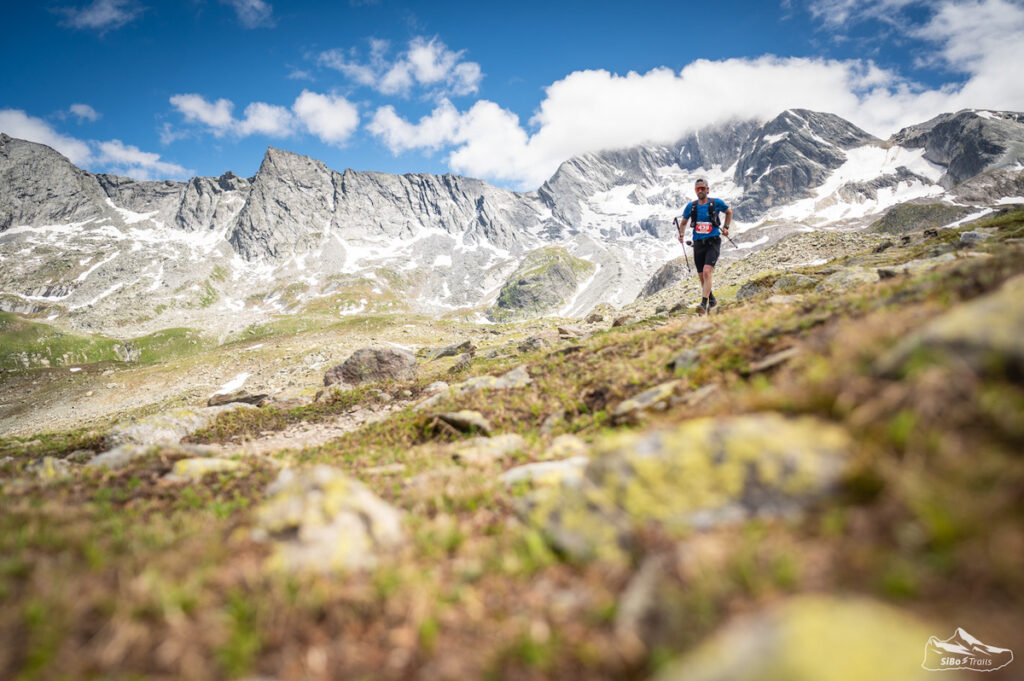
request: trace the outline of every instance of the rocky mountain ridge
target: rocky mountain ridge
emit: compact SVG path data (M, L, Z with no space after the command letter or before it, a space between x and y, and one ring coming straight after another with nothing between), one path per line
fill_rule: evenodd
M678 256L671 220L691 198L693 180L701 174L735 210L737 249L725 249L725 260L741 258L801 230L864 228L887 208L903 201L939 201L973 205L979 210L1023 194L1024 124L1021 114L972 110L944 115L881 141L832 114L790 109L768 122L736 121L688 136L675 144L587 154L567 161L536 192L516 193L465 177L332 171L316 160L270 147L255 177L194 178L187 182L143 182L80 170L49 147L0 136L0 180L6 190L0 204L0 256L6 264L0 282L0 309L51 319L81 331L148 333L173 326L204 326L222 337L285 312L329 308L335 314L408 311L482 318L528 253L554 245L594 265L594 274L558 300L573 300L572 310L554 302L531 313L581 316L601 302L620 306L635 298L663 264Z

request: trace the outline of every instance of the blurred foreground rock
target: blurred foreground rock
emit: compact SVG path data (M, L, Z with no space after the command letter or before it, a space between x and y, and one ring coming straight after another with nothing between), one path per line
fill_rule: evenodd
M708 528L753 517L789 515L833 488L843 470L851 441L844 429L810 417L790 419L771 412L720 419L694 419L672 429L612 435L595 444L593 454L581 481L567 478L564 485L540 487L524 498L520 510L526 521L541 529L556 548L577 559L623 559L631 544L631 535L635 527L653 521L675 530Z
M257 527L254 532L254 539L274 542L274 551L266 564L269 570L291 572L323 572L374 568L378 563L379 554L397 547L405 540L401 513L383 501L358 481L349 477L339 470L325 465L319 465L305 470L285 469L267 490L268 498L257 510Z
M934 630L910 615L883 604L864 599L848 599L820 596L802 596L793 598L768 611L738 619L657 676L654 681L909 681L943 679L947 681L958 681L965 677L955 672L931 673L921 667L925 646Z

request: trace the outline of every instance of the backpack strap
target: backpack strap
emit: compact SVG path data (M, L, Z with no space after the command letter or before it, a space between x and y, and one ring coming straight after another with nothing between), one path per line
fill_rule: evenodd
M708 209L710 221L714 227L720 227L720 221L716 206L715 199L711 197L708 197L709 204L708 205Z

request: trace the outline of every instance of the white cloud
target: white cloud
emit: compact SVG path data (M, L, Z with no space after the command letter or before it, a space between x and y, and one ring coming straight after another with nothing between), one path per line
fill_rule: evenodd
M118 174L124 174L139 180L163 179L167 178L182 179L188 177L191 173L180 165L161 161L159 154L143 151L132 145L126 145L118 139L96 143L99 153L96 163Z
M411 149L423 148L435 150L454 141L462 117L449 100L445 100L428 116L422 117L417 124L411 124L400 118L392 106L380 107L366 128L374 135L382 140L394 154L398 154Z
M970 107L1024 110L1024 79L1006 64L1024 64L1024 9L1003 0L973 0L942 5L931 21L919 29L920 37L937 43L939 58L969 75L964 83L929 89L869 61L763 57L757 59L697 60L678 72L665 68L623 75L600 71L577 71L550 85L536 113L525 127L514 114L492 102L480 101L462 113L445 100L430 114L415 124L401 118L390 108L378 109L367 129L395 153L416 149L449 148L448 163L453 170L532 190L552 175L562 161L583 153L650 143L673 143L691 132L733 119L768 119L791 107L832 112L881 137L944 112ZM1000 25L1000 40L982 39L993 25Z
M89 5L81 8L71 7L60 8L57 11L65 15L66 19L63 23L68 26L76 29L97 30L101 32L118 28L132 21L142 11L133 0L95 0Z
M328 144L343 145L359 126L359 114L356 106L341 96L320 94L304 89L293 103L291 109L262 102L252 102L246 107L243 119L236 119L232 114L234 103L223 98L211 103L199 94L184 94L172 96L169 101L185 118L185 122L200 124L209 132L218 137L230 134L241 137L259 134L275 137L288 137L301 127ZM160 136L166 143L184 136L166 126Z
M272 5L264 0L221 0L222 3L230 6L234 9L238 19L245 28L273 27L274 22Z
M232 115L233 103L226 99L220 99L213 103L209 102L199 94L182 94L172 96L169 101L178 111L184 115L187 122L196 122L206 124L216 136L223 135L236 124Z
M246 136L258 133L274 137L286 137L292 134L295 123L292 113L286 108L259 102L249 104L245 111L245 119L238 123L236 130L239 135Z
M420 86L432 95L440 98L449 95L468 95L477 92L483 75L479 64L462 60L464 52L451 50L437 38L429 39L418 36L409 42L408 49L393 61L386 59L391 44L380 40L372 40L369 61L362 63L356 50L331 50L323 52L318 56L318 64L337 70L357 84L373 88L382 94L408 96L414 87Z
M85 121L96 122L100 117L100 115L94 108L87 104L80 103L76 103L71 105L69 109L70 113L78 117L79 121Z
M292 111L310 133L314 134L325 143L341 147L357 129L359 122L359 116L357 107L343 97L332 95L325 95L304 90L293 104Z
M47 145L61 153L78 166L88 163L91 159L91 152L88 144L80 140L58 133L44 120L27 115L23 110L11 109L0 109L0 131L13 137Z
M49 146L65 156L74 164L98 172L112 172L143 180L158 178L184 179L192 173L179 165L162 161L159 154L141 151L138 147L124 144L121 140L97 141L84 141L58 133L44 120L30 116L21 110L1 109L0 114L0 131L17 138Z

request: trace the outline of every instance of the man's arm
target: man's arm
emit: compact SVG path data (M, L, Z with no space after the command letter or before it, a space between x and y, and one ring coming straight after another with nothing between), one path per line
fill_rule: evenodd
M728 233L729 227L731 223L733 214L731 208L727 208L725 212L725 219L722 228L723 233L727 236L729 235Z

